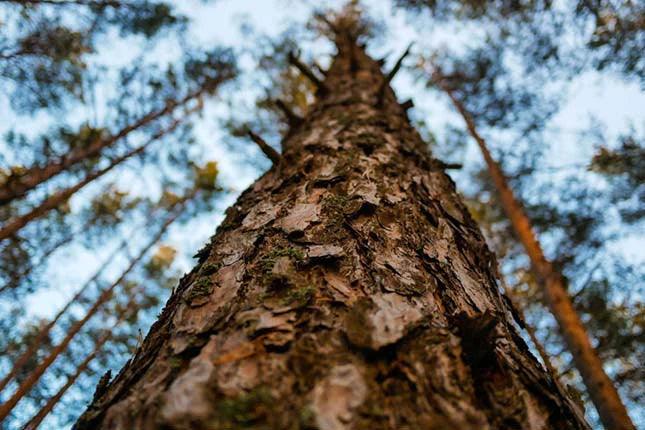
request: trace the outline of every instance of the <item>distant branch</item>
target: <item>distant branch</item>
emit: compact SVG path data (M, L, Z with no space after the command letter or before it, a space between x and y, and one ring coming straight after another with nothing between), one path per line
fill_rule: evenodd
M380 105L382 104L385 91L386 88L401 68L403 60L409 55L411 49L413 44L411 43L399 58L389 73L385 77L384 81L381 84L378 91L378 100L377 104Z
M318 72L324 76L328 75L327 74L327 71L319 64L315 61L313 61L313 66Z
M275 102L276 106L282 111L287 119L289 126L293 128L298 126L303 123L303 119L292 111L286 104L283 100L277 99Z
M407 100L401 104L401 108L406 111L414 107L414 103L412 99L409 99Z
M0 0L0 3L11 3L23 5L36 5L40 4L55 5L69 5L92 6L101 6L120 7L124 4L122 2L114 0Z
M281 159L281 155L263 139L252 131L247 129L247 133L250 138L262 151L272 162L275 165L279 163Z
M309 67L299 60L299 59L293 52L289 52L288 57L289 62L293 65L316 86L319 93L324 94L328 90L324 83L317 77Z

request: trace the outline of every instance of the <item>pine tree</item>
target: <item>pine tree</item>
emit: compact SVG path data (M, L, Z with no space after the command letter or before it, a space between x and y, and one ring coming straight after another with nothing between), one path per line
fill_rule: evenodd
M108 173L122 163L136 156L143 154L147 148L158 141L165 135L172 132L180 123L180 120L174 120L169 126L154 134L148 141L141 145L110 161L108 165L98 170L91 172L78 182L71 186L60 190L50 196L28 212L7 221L7 223L0 228L0 241L14 235L29 223L41 217L50 211L62 205L76 193L90 183Z
M543 294L551 312L558 322L560 329L577 368L581 374L586 387L604 425L609 429L635 429L613 383L604 370L602 361L592 345L588 333L579 316L567 291L567 282L561 271L550 261L545 256L540 242L535 234L535 230L521 203L516 197L499 165L493 158L484 139L478 132L473 118L449 86L442 82L441 70L437 70L433 79L446 93L466 123L469 132L478 145L485 160L503 208L511 223L515 235L522 244L531 262L532 270L541 283Z
M281 159L239 198L208 245L197 254L199 265L183 278L137 353L112 382L100 384L90 407L77 423L75 429L124 428L318 428L323 430L349 428L588 428L577 409L536 362L514 327L508 303L500 293L493 272L494 258L440 164L431 158L388 85L401 61L384 77L377 62L368 57L361 39L366 28L349 10L329 24L339 50L318 89L318 99L303 118L284 108L290 127L282 143Z

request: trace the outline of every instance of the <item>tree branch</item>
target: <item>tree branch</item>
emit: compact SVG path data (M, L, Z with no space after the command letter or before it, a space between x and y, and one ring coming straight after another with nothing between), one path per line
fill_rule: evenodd
M250 138L262 151L272 162L275 165L279 163L281 159L281 155L263 139L252 131L247 129L247 134Z
M400 69L402 65L403 60L409 55L410 50L413 45L411 42L410 44L399 58L390 72L386 75L384 80L381 84L378 91L378 105L382 104L385 91L386 88Z
M327 92L328 90L323 81L318 78L309 67L299 60L299 59L293 52L289 52L288 57L288 61L293 65L304 75L316 86L319 93L323 94Z
M326 76L327 76L327 71L319 64L315 61L313 61L313 68L315 68L321 75Z
M284 114L290 127L293 128L298 126L303 123L303 119L292 111L286 104L283 100L278 99L274 101L276 105Z
M414 103L412 99L409 99L407 100L401 104L401 108L406 111L414 107Z

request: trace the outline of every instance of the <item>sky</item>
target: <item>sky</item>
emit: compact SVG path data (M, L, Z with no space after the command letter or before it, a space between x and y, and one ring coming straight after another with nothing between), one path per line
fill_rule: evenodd
M240 86L207 102L204 113L196 122L197 154L219 162L222 184L231 191L218 204L218 210L194 220L183 226L172 227L165 242L180 250L179 265L186 272L194 265L191 257L206 241L223 218L223 210L233 203L237 195L255 180L269 165L250 161L247 153L256 151L249 142L239 141L233 149L220 121L226 117L225 98L233 96L234 101L249 101L258 93L253 80L243 78ZM581 147L566 143L575 138L575 133L588 126L591 118L601 118L611 138L633 126L642 130L645 126L645 94L637 84L626 83L617 77L589 72L575 78L569 86L565 104L549 125L555 132L550 161L553 167L587 163L593 152L593 147ZM306 23L315 7L337 7L345 1L222 0L205 3L199 0L183 0L175 3L178 9L191 18L188 38L195 44L205 47L227 45L240 50L252 48L258 33L276 36L292 23ZM449 32L411 24L403 11L394 11L389 0L373 0L365 2L372 14L387 24L387 34L368 49L376 57L387 56L390 66L410 42L414 41L413 53L426 53L439 46L466 43L479 36L477 32L464 26ZM93 273L112 249L107 245L90 253L78 246L57 254L47 267L51 288L41 290L30 298L27 305L31 314L44 317L53 315ZM444 96L425 90L423 83L417 81L405 68L395 78L393 86L400 100L413 98L415 106L412 116L425 120L432 132L441 137L449 124L463 128L461 118L455 114ZM620 243L626 258L645 262L645 250L642 246L643 232ZM324 65L332 52L329 42L319 41L305 41L302 51L308 58L312 53ZM0 100L0 133L16 126L27 129L30 125L16 122L25 120L13 117L8 108L8 100ZM110 58L112 62L125 64L130 60L128 46L110 44L100 53L101 59ZM463 160L465 167L481 164L480 155L472 141ZM178 46L170 45L154 51L160 58L178 56L181 52ZM459 189L468 186L468 175L457 172L453 176ZM255 71L253 61L243 56L242 69L249 74ZM130 181L135 173L123 173L122 182ZM92 193L91 189L74 198L80 201ZM254 35L245 30L244 22L254 29ZM114 269L115 274L126 263L122 260Z

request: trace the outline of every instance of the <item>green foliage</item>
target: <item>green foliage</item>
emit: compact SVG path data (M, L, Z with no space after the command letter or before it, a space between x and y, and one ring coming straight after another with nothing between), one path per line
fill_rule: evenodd
M82 78L85 68L84 56L92 52L92 48L87 42L81 32L63 26L57 21L43 17L32 20L27 20L26 31L12 42L15 46L0 54L0 79L12 81L16 86L12 100L12 107L20 112L32 112L37 109L60 105L71 95L80 98Z
M619 148L611 149L602 146L593 157L589 166L590 170L609 176L625 175L634 185L644 184L645 180L645 148L642 141L639 142L635 136L625 136L621 139Z
M95 225L100 225L105 227L117 224L122 221L126 212L136 208L141 199L135 197L131 197L128 192L120 190L114 187L110 187L105 192L94 197L90 203L90 215L93 219Z
M112 29L117 29L122 37L136 34L149 39L159 34L169 35L182 30L187 21L175 13L170 3L137 0L131 1L90 2L86 4L73 2L30 2L22 7L19 2L6 2L7 16L12 20L20 20L20 27L13 38L7 34L0 38L0 77L13 81L15 85L13 107L22 112L33 112L38 109L63 106L72 99L83 99L85 90L83 86L88 75L87 56L97 51L101 36L109 34Z
M155 252L146 264L145 268L148 276L154 279L161 279L165 271L167 271L174 261L177 253L176 249L167 245L159 245Z
M535 69L566 69L574 73L590 65L599 70L612 69L621 73L627 78L636 78L642 83L645 78L645 62L641 53L645 28L642 23L645 9L641 2L616 2L608 0L594 1L567 1L563 2L539 1L518 2L514 1L486 2L478 0L396 0L397 5L426 20L430 17L438 22L454 21L463 24L469 21L487 27L487 31L521 56L524 63ZM579 38L572 47L572 33ZM584 50L586 55L579 55L579 50Z
M205 87L210 91L214 91L218 83L231 79L237 74L237 70L235 66L235 60L233 52L229 49L218 48L209 51L192 53L187 59L184 65L184 73L186 78L200 87Z
M107 22L118 27L121 35L126 36L132 34L139 34L147 38L150 38L156 35L163 29L185 25L188 22L186 18L175 14L170 3L161 3L146 0L138 2L128 2L118 3L118 6L113 8L107 8L103 6L95 6L94 10L104 15Z
M548 95L544 90L538 76L532 75L530 80L521 80L509 67L505 60L509 57L508 48L498 40L488 39L481 47L472 49L462 56L439 53L432 57L421 60L419 76L428 82L428 86L433 87L440 81L445 86L451 89L458 100L462 103L478 124L492 127L517 129L525 133L542 128L547 120L554 114L557 108L557 97ZM439 72L433 79L429 79L435 72Z
M611 186L610 194L612 202L617 208L624 222L631 223L637 223L645 217L645 148L642 137L633 134L621 137L618 146L613 149L601 146L593 157L589 165L589 170L599 174L606 178Z
M218 189L217 185L217 181L219 173L217 162L213 161L209 161L204 166L195 168L195 182L197 187L201 189L208 190L214 190Z
M42 56L50 58L53 62L69 62L75 65L82 66L81 57L83 54L91 52L90 47L84 45L84 34L53 23L45 22L43 24L21 38L17 42L18 50L10 55L17 56Z

